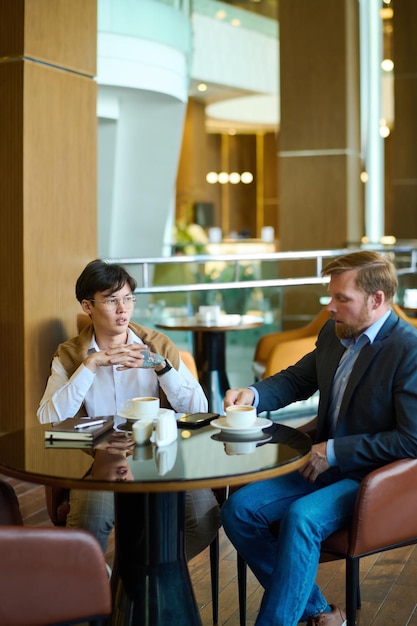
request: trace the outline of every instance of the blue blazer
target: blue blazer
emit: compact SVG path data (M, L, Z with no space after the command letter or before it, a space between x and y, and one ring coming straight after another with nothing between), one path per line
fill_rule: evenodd
M338 470L328 470L333 476L337 473L359 479L374 469L398 459L417 457L417 330L392 312L371 344L365 345L361 350L352 370L343 398L335 431L335 452L338 463ZM258 411L275 410L298 400L306 399L319 390L318 424L316 442L326 441L329 437L329 406L332 381L340 359L345 349L335 334L334 321L329 319L319 333L315 350L305 356L293 366L255 384L260 399Z

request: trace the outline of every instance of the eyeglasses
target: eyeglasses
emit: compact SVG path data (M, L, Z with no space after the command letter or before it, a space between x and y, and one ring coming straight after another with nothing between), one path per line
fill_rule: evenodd
M108 309L116 309L121 303L127 308L133 307L136 301L136 297L132 295L128 295L130 296L125 296L121 298L110 298L104 301L100 301L93 299L88 300L91 302L102 304Z

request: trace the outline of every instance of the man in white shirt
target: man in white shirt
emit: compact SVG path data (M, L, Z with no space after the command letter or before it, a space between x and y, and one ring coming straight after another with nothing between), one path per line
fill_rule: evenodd
M207 400L200 385L181 360L175 344L163 334L130 321L134 306L136 281L122 266L96 260L89 263L78 278L76 285L76 296L83 310L91 319L91 323L76 337L60 345L53 358L50 376L37 413L40 423L56 422L71 416L82 415L96 416L115 415L124 408L128 399L140 396L159 396L162 407L171 408L178 413L207 411ZM67 518L67 526L86 528L96 536L105 552L108 538L114 524L113 493L72 489L70 497L70 512ZM220 513L217 501L212 491L208 489L186 492L186 553L189 560L211 543L220 525ZM165 357L164 363L152 367L144 366L144 351L148 349Z

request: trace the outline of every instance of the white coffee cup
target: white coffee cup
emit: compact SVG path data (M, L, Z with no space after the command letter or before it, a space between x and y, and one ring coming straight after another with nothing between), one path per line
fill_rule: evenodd
M132 437L136 444L144 444L150 441L153 431L153 418L149 419L139 419L133 423L132 430Z
M233 405L226 408L226 419L227 425L233 428L247 428L253 426L257 418L256 410L255 407L244 405Z
M141 419L148 418L152 418L157 417L160 406L160 402L159 398L155 397L136 397L126 401L126 409L132 413L136 419Z

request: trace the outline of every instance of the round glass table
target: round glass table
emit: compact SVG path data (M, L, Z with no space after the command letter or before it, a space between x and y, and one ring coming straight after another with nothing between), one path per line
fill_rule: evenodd
M115 491L115 558L112 577L113 608L112 625L170 626L175 623L199 626L201 622L191 583L184 552L185 512L185 490L234 486L268 478L296 470L306 463L310 455L311 441L307 435L290 427L275 424L249 436L233 436L210 426L195 430L178 429L178 439L166 447L157 447L152 443L135 447L133 453L120 460L119 455L107 453L102 439L98 448L76 448L74 443L51 444L45 441L44 434L45 427L39 426L20 431L5 433L0 436L0 471L7 475L31 482L53 486ZM125 463L126 469L123 481L113 467L121 462ZM93 477L85 478L94 468Z

